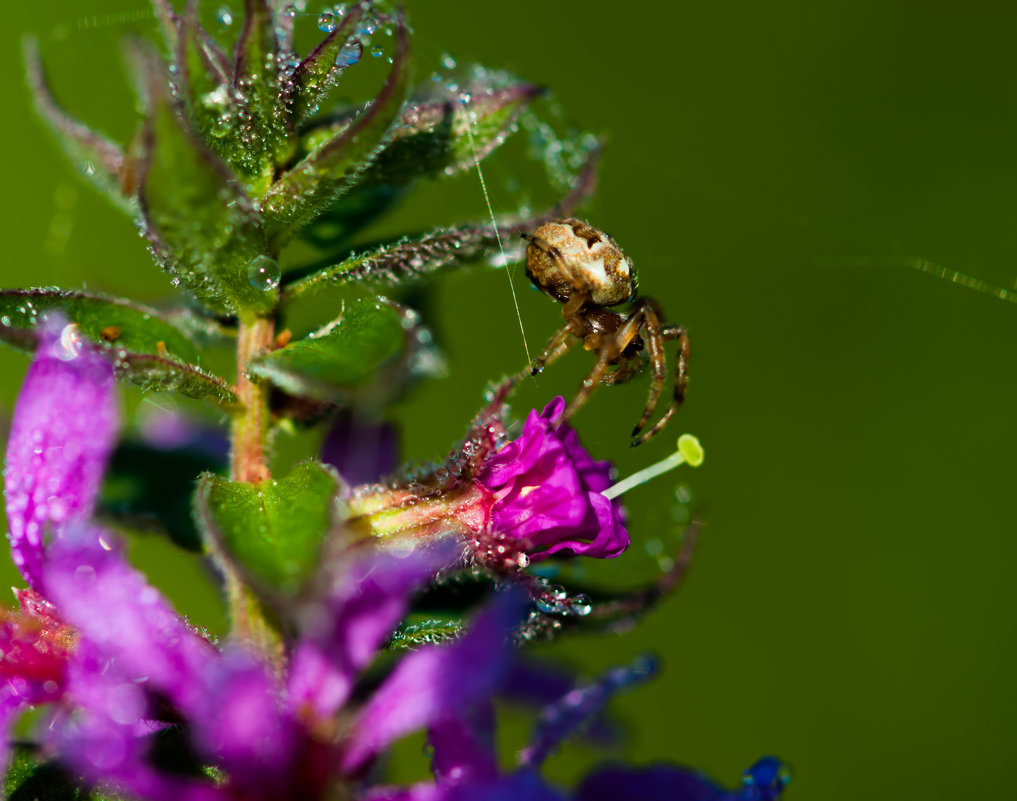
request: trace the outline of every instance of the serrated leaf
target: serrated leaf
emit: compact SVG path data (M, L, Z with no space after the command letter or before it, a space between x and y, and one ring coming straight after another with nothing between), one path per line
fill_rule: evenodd
M597 153L595 151L581 173L574 189L554 207L537 216L525 218L502 218L496 227L489 224L480 224L439 229L413 239L405 239L352 255L339 263L317 271L295 281L284 288L282 299L286 302L333 287L356 281L379 281L391 283L474 262L497 247L499 240L509 255L519 250L518 241L520 234L532 231L547 221L568 215L593 192L596 182Z
M228 314L265 311L274 305L277 293L254 288L247 274L252 261L267 251L255 208L226 165L199 140L177 110L161 66L149 53L144 59L150 110L144 136L144 159L140 198L148 236L158 259L167 270L179 277L191 294L213 311Z
M257 358L249 366L250 373L268 380L291 395L329 402L341 401L358 391L367 396L390 395L407 373L438 372L441 364L430 344L430 333L420 327L415 313L383 298L359 299L347 305L340 318L304 339Z
M350 39L356 23L363 14L365 4L359 3L347 11L340 25L336 26L328 35L294 70L289 81L290 115L294 127L316 112L324 95L334 82L339 71L335 64L340 52ZM327 140L323 139L317 144L322 144Z
M174 390L189 397L209 399L226 409L234 405L238 400L224 380L203 370L194 363L198 361L198 351L193 343L182 331L153 310L126 300L81 292L52 289L0 290L0 340L24 350L35 350L37 326L49 315L58 314L78 326L79 334L87 341L109 352L119 378L150 390Z
M253 484L231 481L215 475L205 474L199 481L196 498L197 519L206 526L205 536L217 537L216 546L261 581L289 593L297 591L315 573L323 543L334 525L342 482L335 471L320 463L308 462L297 465L287 478Z
M229 161L229 155L237 151L240 127L234 123L238 112L232 90L232 75L219 61L215 51L209 48L207 39L196 18L196 10L193 3L188 8L187 16L181 21L176 54L178 67L182 74L183 92L188 110L207 140L211 142L219 155Z
M27 36L24 41L24 53L28 82L37 113L46 123L69 159L81 173L119 207L135 215L138 210L136 200L123 190L127 165L124 152L118 145L71 116L59 106L49 90L39 52L37 40Z
M233 87L242 99L245 121L237 120L237 126L242 122L251 129L249 150L261 157L250 158L248 171L258 182L258 192L263 191L272 175L275 154L280 151L287 137L286 117L283 107L279 76L278 44L272 15L267 0L245 0L245 19L236 47L236 61Z
M463 96L470 100L448 99L411 102L406 105L394 127L391 140L365 173L358 188L367 188L377 185L402 186L421 176L450 175L474 167L476 161L485 158L505 140L519 116L529 103L544 92L542 88L523 82L514 82L500 87L470 86ZM320 131L307 134L308 142L314 142L323 135Z
M358 177L378 152L406 97L410 72L408 31L400 14L396 29L396 42L392 68L382 89L366 110L341 133L319 147L277 181L266 193L262 203L267 235L272 242L281 243L323 210L357 181Z

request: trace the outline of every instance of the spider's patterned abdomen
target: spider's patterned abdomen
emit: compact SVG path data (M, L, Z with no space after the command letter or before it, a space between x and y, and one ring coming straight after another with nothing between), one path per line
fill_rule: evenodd
M590 304L598 306L612 306L632 299L635 295L636 281L633 265L610 236L578 219L566 218L547 222L533 233L527 253L527 272L532 281L545 292L560 302L566 303L576 291L586 293Z

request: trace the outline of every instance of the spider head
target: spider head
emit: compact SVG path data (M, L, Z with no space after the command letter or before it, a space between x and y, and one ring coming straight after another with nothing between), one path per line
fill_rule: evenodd
M568 302L576 292L588 295L588 303L598 306L612 306L634 299L636 292L636 275L633 265L610 236L585 222L574 218L563 218L546 223L531 234L523 235L529 242L527 253L527 274L536 286L550 296L562 303Z

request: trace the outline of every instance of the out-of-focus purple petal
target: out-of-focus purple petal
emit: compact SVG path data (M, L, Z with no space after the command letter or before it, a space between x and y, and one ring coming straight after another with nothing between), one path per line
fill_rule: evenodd
M671 765L658 765L640 769L621 767L605 767L588 774L576 790L573 801L617 801L624 798L637 798L641 801L734 801L734 796L701 773Z
M611 669L596 681L571 689L555 702L542 710L532 742L522 749L519 755L519 761L522 766L536 770L556 747L599 714L614 694L623 689L647 680L656 674L656 661L646 657L640 657L628 666Z
M164 451L187 450L214 457L224 462L229 456L229 442L220 428L202 423L180 412L155 409L147 412L140 424L140 435L145 444L155 449Z
M482 704L480 709L469 710L466 716L448 716L428 726L428 741L433 749L432 772L438 780L450 783L476 779L491 779L499 775L493 740L493 710L489 704Z
M607 766L594 771L583 780L574 797L574 801L616 801L621 798L638 798L642 801L778 801L790 778L786 766L774 757L764 757L744 772L741 788L727 790L702 773L671 765L653 765L643 768L634 768L619 766Z
M376 483L384 476L392 473L397 466L398 454L398 432L394 426L385 422L378 422L350 411L343 411L337 416L322 445L321 460L333 465L348 484L355 485Z
M370 662L377 650L405 615L413 592L430 579L454 557L455 545L450 541L440 541L401 555L385 552L372 552L355 563L336 580L334 590L326 603L305 611L303 630L291 658L287 692L292 710L310 712L317 719L331 718L348 697L358 673Z
M527 772L521 772L510 775L451 784L422 784L407 788L377 788L362 796L362 801L565 801L565 796L547 785L538 775ZM621 796L612 801L627 801L627 797Z
M30 585L38 587L43 553L43 537L49 527L59 530L66 522L90 518L118 425L112 364L79 342L74 325L45 328L16 403L6 455L5 490L12 559Z
M188 716L201 713L209 699L202 681L211 674L218 654L208 642L193 632L142 575L130 566L108 532L93 526L80 524L67 527L63 537L50 548L44 569L44 579L48 595L65 619L107 659L114 660L122 675L163 692L181 712Z
M233 784L247 791L250 797L269 797L282 798L286 796L296 751L300 741L300 732L294 720L284 712L280 689L264 664L240 649L228 649L206 678L208 704L192 713L190 719L197 745L231 775Z
M423 783L409 787L385 787L373 788L358 796L359 801L445 801L448 797L449 790L430 783Z
M356 770L388 744L408 733L470 708L489 696L503 676L508 632L520 620L523 608L522 597L508 591L501 594L475 618L468 631L461 639L445 645L419 648L403 659L360 711L342 761L343 767L350 771Z
M120 672L116 660L107 658L93 643L85 641L79 647L69 669L68 694L74 700L74 708L60 710L49 725L47 737L62 761L89 784L110 783L129 795L154 801L225 801L223 794L208 782L192 780L159 772L149 762L147 758L155 726L145 721L147 706L143 684Z

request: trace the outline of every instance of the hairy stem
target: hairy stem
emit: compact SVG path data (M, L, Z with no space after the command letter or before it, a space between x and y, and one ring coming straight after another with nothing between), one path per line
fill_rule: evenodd
M266 439L268 419L268 385L264 382L253 380L247 375L247 367L252 358L270 349L274 332L274 320L266 317L253 317L240 320L237 339L237 375L235 391L243 409L233 417L231 435L231 478L235 481L255 483L269 479L271 475L266 459Z
M269 350L273 342L274 322L273 318L252 316L240 318L237 339L237 374L235 392L241 404L231 423L231 479L240 482L258 483L271 479L271 474L267 461L268 401L268 383L251 379L247 371L248 365L253 358ZM281 667L282 645L278 633L265 615L265 611L250 588L246 586L226 558L220 560L225 576L231 635L258 648L273 663Z

